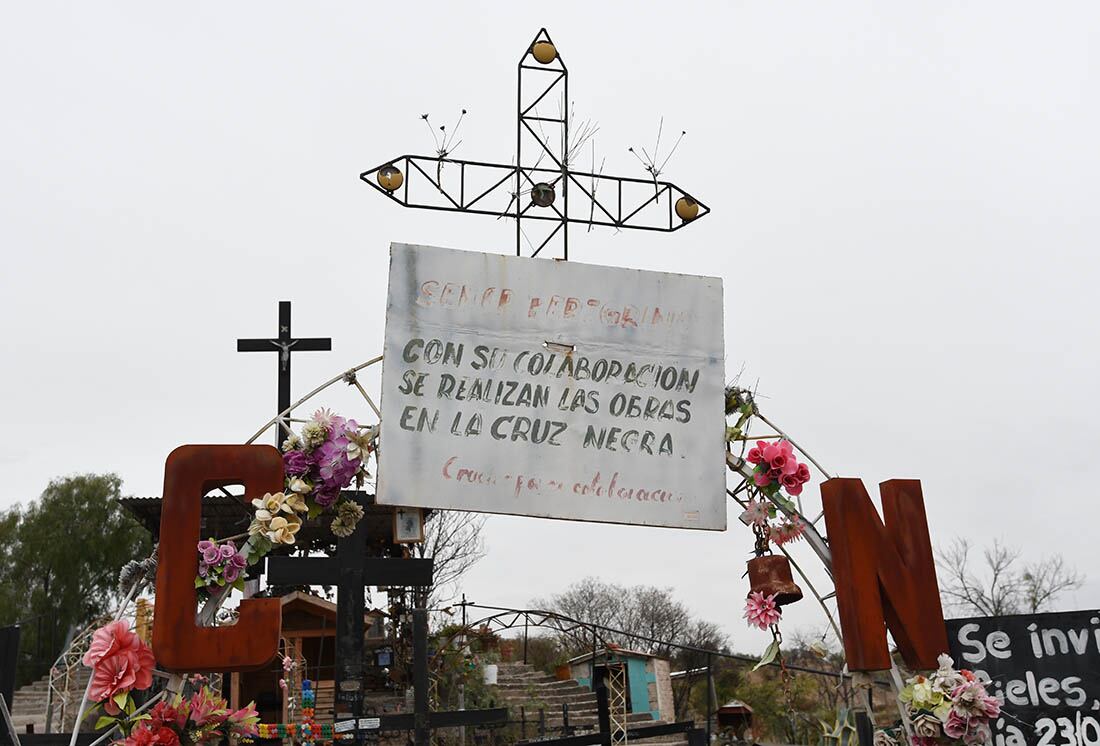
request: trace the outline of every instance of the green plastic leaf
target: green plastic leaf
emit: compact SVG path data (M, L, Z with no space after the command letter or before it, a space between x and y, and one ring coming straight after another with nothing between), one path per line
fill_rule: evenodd
M763 654L761 658L752 670L754 671L775 661L780 650L778 641L773 640Z
M121 709L125 708L129 696L128 692L121 692L116 694L113 699L116 705Z
M96 722L94 729L99 730L111 726L116 722L115 718L107 716L100 716Z
M205 580L200 576L196 576L194 583L194 587L197 589L205 586Z
M245 581L243 577L239 577L232 585L232 588L239 591L243 592L245 588Z

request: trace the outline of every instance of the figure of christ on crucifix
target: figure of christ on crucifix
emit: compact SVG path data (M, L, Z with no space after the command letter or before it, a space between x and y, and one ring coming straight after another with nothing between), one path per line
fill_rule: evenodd
M364 517L350 536L338 539L335 557L299 557L271 556L267 562L268 584L276 585L337 585L337 618L335 688L335 720L362 722L364 699L364 642L365 586L378 586L426 588L432 584L433 560L427 559L371 556L367 536L369 517ZM414 744L427 746L433 728L502 723L507 720L507 708L453 712L430 712L428 699L428 614L425 608L412 608L414 711L411 715L386 715L376 719L366 728L354 727L357 743L371 730L414 730ZM348 491L343 495L354 499L368 508L374 496ZM392 518L384 522L392 528ZM423 598L426 594L419 593L415 597Z
M278 336L273 339L237 339L237 352L265 352L278 351L278 414L285 412L291 405L291 351L331 351L331 338L293 338L291 332L291 301L279 301ZM280 447L289 435L289 430L285 422L280 419L276 431L276 446Z

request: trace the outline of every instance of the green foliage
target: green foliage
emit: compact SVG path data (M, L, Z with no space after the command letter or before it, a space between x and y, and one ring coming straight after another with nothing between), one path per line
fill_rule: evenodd
M118 597L117 582L119 570L129 560L146 556L151 550L150 536L119 505L121 481L116 475L87 474L52 480L38 500L22 512L18 506L0 515L0 624L21 623L21 650L18 679L21 684L41 676L52 664L71 628L85 625L107 610Z

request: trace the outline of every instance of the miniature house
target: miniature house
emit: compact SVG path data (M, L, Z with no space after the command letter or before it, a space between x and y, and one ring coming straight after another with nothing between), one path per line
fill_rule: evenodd
M675 722L675 711L668 659L652 654L615 647L602 649L573 658L569 662L572 678L592 690L606 678L609 667L621 666L625 669L627 709L629 713L647 713L654 719L669 722Z

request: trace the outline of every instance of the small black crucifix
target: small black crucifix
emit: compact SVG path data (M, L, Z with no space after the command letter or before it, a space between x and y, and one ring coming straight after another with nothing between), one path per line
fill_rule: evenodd
M621 177L604 174L602 164L597 168L593 152L590 172L575 168L587 151L584 144L595 132L595 125L585 121L579 129L571 127L572 102L569 98L568 70L545 28L540 30L518 63L516 153L511 164L449 158L450 139L445 137L435 156L401 155L359 175L362 180L402 206L513 218L516 222L516 254L520 256L526 240L534 257L556 238L560 244L563 259L568 259L568 224L671 232L710 212L707 207L676 185L659 179L670 153L661 161L656 151L660 146L660 128L654 153L638 157L649 177Z
M278 351L278 411L280 418L276 431L276 446L280 448L290 432L281 416L291 405L291 351L331 351L331 338L293 338L291 332L291 301L279 301L279 326L277 338L271 339L237 339L237 352L264 351Z
M275 585L328 585L337 580L337 625L335 687L335 720L363 718L363 702L365 586L424 587L432 585L433 559L369 557L367 538L368 515L360 520L352 536L337 539L336 557L300 557L270 556L267 561L268 583ZM426 608L412 609L414 659L413 663L414 711L413 715L384 715L376 722L347 729L355 732L357 742L373 731L414 730L416 746L428 746L431 728L500 723L507 721L507 708L480 711L446 712L430 712L428 698L428 620ZM365 504L373 500L372 496L345 490L344 495Z

